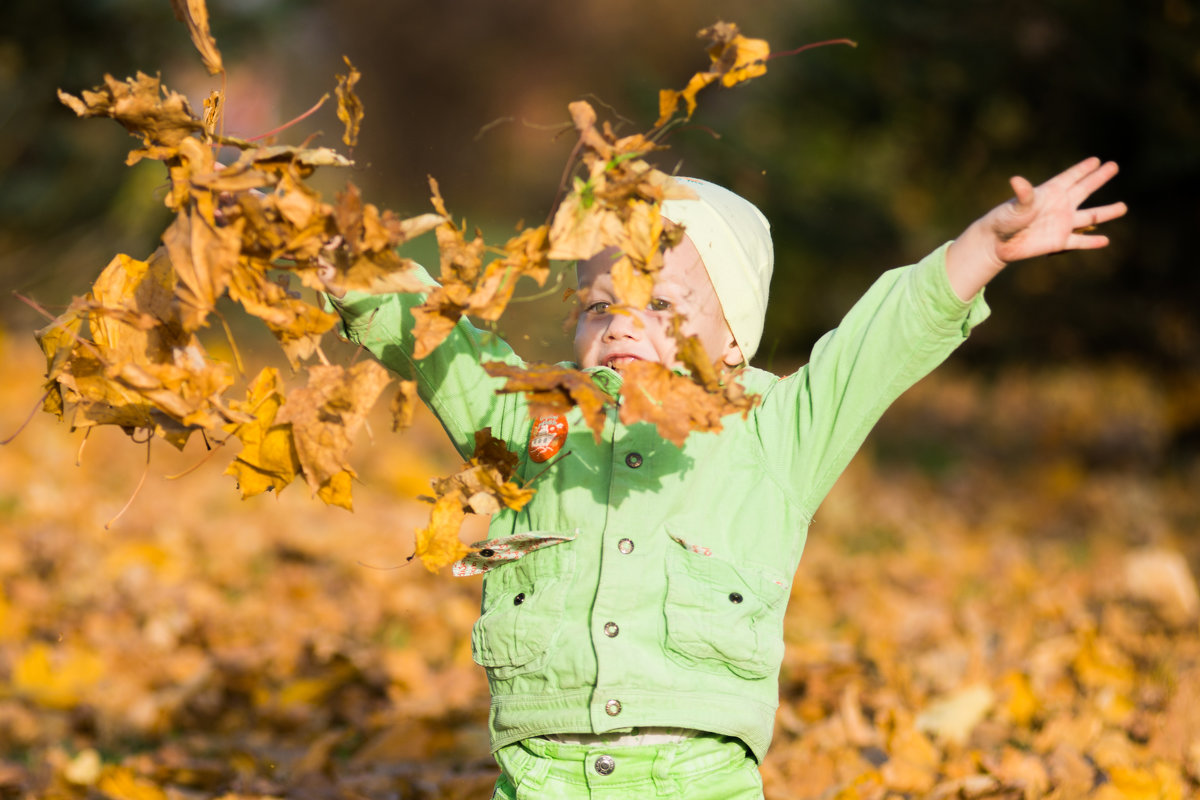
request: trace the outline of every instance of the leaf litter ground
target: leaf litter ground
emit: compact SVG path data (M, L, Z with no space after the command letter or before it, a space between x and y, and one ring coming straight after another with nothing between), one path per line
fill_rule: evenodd
M1136 371L1108 370L1002 375L989 385L939 372L903 398L820 510L791 596L775 743L762 769L768 798L1184 798L1200 787L1200 605L1193 576L1200 550L1186 535L1200 520L1200 463L1167 449L1175 425L1190 418L1187 387L1174 392ZM385 408L367 419L375 437L355 445L361 485L354 515L315 504L301 494L237 498L215 458L179 482L163 480L202 459L202 443L156 450L143 491L111 530L103 530L144 470L144 453L112 429L94 431L75 466L80 438L41 414L0 455L0 796L50 798L462 798L487 796L495 776L486 740L487 691L483 671L470 660L469 629L477 613L479 584L404 565L429 510L414 498L457 462L424 409L405 433L391 434ZM0 339L9 376L0 389L2 430L14 431L37 398L29 395L43 364L32 343ZM463 539L483 538L476 519Z

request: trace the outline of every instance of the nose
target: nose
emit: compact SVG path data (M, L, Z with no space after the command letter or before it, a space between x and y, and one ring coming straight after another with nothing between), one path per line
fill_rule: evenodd
M608 341L623 339L639 339L638 331L642 327L640 319L635 318L635 313L625 309L608 313L608 323L603 338Z

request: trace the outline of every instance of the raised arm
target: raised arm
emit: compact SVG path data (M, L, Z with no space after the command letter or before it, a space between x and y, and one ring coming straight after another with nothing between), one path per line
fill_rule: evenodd
M1116 162L1104 162L1095 157L1086 159L1036 187L1023 177L1015 176L1010 181L1015 197L1011 200L998 206L973 223L951 245L946 257L946 267L951 286L960 299L969 300L1007 265L1016 261L1067 250L1102 248L1110 242L1106 236L1086 233L1095 226L1121 216L1128 210L1122 202L1091 208L1079 208L1083 202L1118 172Z

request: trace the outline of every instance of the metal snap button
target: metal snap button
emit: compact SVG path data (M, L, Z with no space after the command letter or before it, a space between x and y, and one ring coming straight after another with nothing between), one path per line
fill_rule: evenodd
M737 592L731 592L728 597L729 601L734 604L739 604L744 601L743 595Z
M625 554L631 553L634 549L634 544L632 540L627 538L624 538L619 541L617 546L620 553Z
M613 638L617 636L619 632L619 626L614 622L611 621L604 624L603 630L606 636Z
M636 452L632 452L626 455L625 462L628 467L636 469L643 464L643 459L642 455Z
M522 592L517 594L513 599L513 603L515 606L523 603L526 598L526 594Z
M602 755L597 758L594 764L594 769L598 774L606 776L612 774L615 769L615 759L607 755Z
M622 709L622 705L619 700L611 699L605 703L605 710L608 715L614 717L620 714Z

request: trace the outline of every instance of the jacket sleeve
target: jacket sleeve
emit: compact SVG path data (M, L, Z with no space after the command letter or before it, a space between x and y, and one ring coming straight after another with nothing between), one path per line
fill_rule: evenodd
M946 244L915 265L884 272L836 327L815 344L808 365L769 387L756 414L757 430L768 473L777 477L785 494L810 518L886 409L901 394L945 360L990 313L981 293L968 303L955 296L945 272Z
M501 361L515 365L523 364L508 345L495 334L475 328L464 316L442 343L423 359L415 360L412 309L424 301L426 295L409 293L375 295L351 291L339 300L330 299L330 304L342 318L342 330L347 339L364 347L385 366L403 378L416 381L420 397L439 419L459 453L466 459L474 452L474 431L491 426L493 435L504 440L512 449L522 444L529 427L527 406L521 394L496 394L505 380L491 377L482 367L483 361ZM423 278L433 285L433 280L423 273Z

